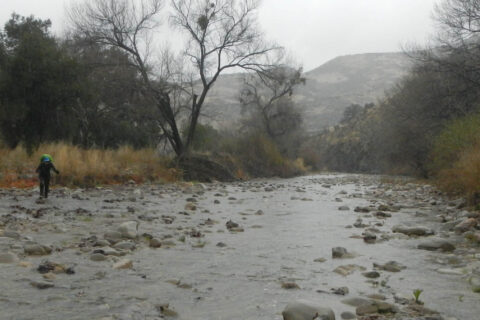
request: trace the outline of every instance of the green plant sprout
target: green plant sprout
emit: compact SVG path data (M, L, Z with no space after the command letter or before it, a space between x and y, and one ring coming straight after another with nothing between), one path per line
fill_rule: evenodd
M416 289L413 291L413 295L415 299L415 303L420 304L424 305L423 304L423 302L419 300L419 298L421 294L424 291L421 289Z

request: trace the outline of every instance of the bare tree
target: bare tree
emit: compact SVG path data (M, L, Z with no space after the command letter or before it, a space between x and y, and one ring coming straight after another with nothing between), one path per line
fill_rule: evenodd
M295 87L300 84L304 84L306 80L302 76L302 68L295 69L285 66L280 66L261 73L251 75L245 80L243 89L240 96L240 100L244 112L249 113L251 118L255 119L259 119L261 128L270 138L275 139L288 133L297 128L301 122L301 116L293 107L293 102L291 98Z
M261 72L271 67L268 57L280 48L265 43L256 23L256 14L259 1L249 0L171 0L173 10L172 25L188 36L188 45L185 51L185 55L196 71L196 76L202 83L200 92L185 89L182 72L172 71L171 55L165 55L160 66L151 64L150 51L153 33L159 24L158 18L163 5L163 0L86 0L80 5L70 8L69 16L76 30L92 40L105 45L117 47L128 53L132 63L138 70L144 82L145 90L149 92L161 112L164 122L162 130L179 158L186 154L193 139L200 112L209 91L222 72L235 68ZM179 90L189 95L189 123L186 141L182 140L177 123L175 104L171 99ZM159 70L164 72L155 74Z

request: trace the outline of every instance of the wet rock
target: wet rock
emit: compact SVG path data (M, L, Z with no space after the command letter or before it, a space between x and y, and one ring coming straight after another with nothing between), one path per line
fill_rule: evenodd
M375 217L383 219L391 217L392 215L389 213L381 211L379 211L375 213L374 214Z
M356 206L354 210L355 212L364 213L368 213L372 210L370 208L366 207L362 207L357 206L357 208Z
M364 231L363 238L364 242L369 243L375 243L376 241L377 237L373 232L367 231L365 233Z
M101 253L95 252L97 253L92 253L90 256L90 260L98 262L107 260L107 256L106 256L102 253Z
M128 250L132 251L136 249L136 247L135 243L128 241L121 241L123 242L119 242L114 245L113 248L121 250Z
M238 223L236 223L231 220L228 220L226 224L227 229L232 232L243 232L244 230L244 229L240 227Z
M162 242L158 239L156 238L152 238L149 242L149 246L152 248L160 248L162 246Z
M121 233L117 231L109 231L104 234L105 241L106 239L110 244L114 244L121 241L123 237L122 238L122 233Z
M284 320L310 320L314 319L331 320L335 320L335 316L332 309L320 306L312 302L301 300L287 304L282 314Z
M49 247L44 245L36 244L29 244L24 246L24 253L27 255L40 256L44 255L48 255L52 252L52 248Z
M281 287L284 289L300 289L300 287L294 282L282 282Z
M359 271L364 271L365 269L364 267L352 264L348 264L350 265L343 265L338 267L333 270L333 272L337 273L343 276L347 276L353 273L358 270Z
M342 312L341 314L341 318L344 320L352 320L357 319L356 315L350 312Z
M40 281L31 281L30 284L32 286L39 289L46 289L54 287L54 284L50 282Z
M61 264L56 263L46 260L41 262L37 268L37 271L42 274L51 273L59 274L60 273L67 273L67 267Z
M347 206L340 206L338 209L338 210L343 211L348 211L351 209Z
M342 258L347 254L347 250L345 248L341 247L336 247L332 248L332 258Z
M189 204L188 202L185 206L185 210L196 211L197 207L194 203L189 202Z
M133 239L137 238L138 234L138 230L139 224L137 221L128 221L123 223L119 226L117 230L121 235L122 238Z
M359 317L360 316L371 314L382 313L382 314L387 313L397 313L399 309L395 306L389 303L382 301L371 300L370 299L369 304L358 306L356 309L356 313Z
M455 250L455 245L445 240L441 239L434 239L420 243L417 247L419 249L431 251L437 251L437 250L445 252L450 252Z
M390 261L382 265L381 264L373 263L374 268L390 272L399 272L404 269L406 269L406 267L402 265L395 261Z
M469 281L472 287L472 291L476 293L480 293L480 277L471 277Z
M454 228L455 233L459 234L464 233L472 229L477 226L477 220L474 218L469 218L465 220L456 225Z
M368 271L370 272L366 272L362 273L363 276L367 278L373 279L378 278L380 277L380 273L376 271Z
M392 228L393 233L401 233L410 236L426 236L433 235L434 231L426 227L420 226L414 227L410 227L398 225Z
M20 239L21 235L18 232L9 230L5 230L2 235L4 237L15 239Z
M10 252L5 252L7 253L0 253L0 263L8 264L9 263L14 263L18 262L19 259L18 258L15 254Z
M115 269L129 269L133 268L133 264L132 260L128 259L124 259L119 261L112 266Z
M351 297L353 298L348 298L341 301L343 303L347 305L355 307L371 304L370 300L362 298L356 297Z
M174 318L178 316L178 313L169 306L169 304L161 304L156 306L156 309L160 312L162 316L167 317Z
M334 294L339 295L346 295L350 292L349 291L348 287L340 287L338 288L331 288L331 292Z
M220 248L225 247L228 246L226 244L222 242L218 242L216 245L218 247L222 247Z
M368 226L362 222L364 221L360 218L358 218L353 225L354 227L359 228L364 228Z

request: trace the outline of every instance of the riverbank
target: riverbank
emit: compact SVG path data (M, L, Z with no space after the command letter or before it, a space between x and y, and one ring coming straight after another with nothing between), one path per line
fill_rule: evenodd
M0 274L2 278L0 304L5 319L156 319L160 318L199 319L281 319L287 305L305 311L309 305L325 307L339 319L353 317L360 319L439 319L474 320L480 310L477 291L480 271L477 222L479 215L464 210L464 200L448 200L431 186L415 184L410 180L392 181L375 176L357 175L323 175L281 180L256 180L235 183L139 185L114 186L89 190L56 188L47 201L37 200L37 189L0 189ZM423 305L413 302L413 293L415 289L423 290L419 297Z

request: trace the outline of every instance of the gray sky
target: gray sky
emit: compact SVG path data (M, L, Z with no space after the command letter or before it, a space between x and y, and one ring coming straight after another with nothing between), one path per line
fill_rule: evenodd
M432 5L440 0L263 0L259 18L268 39L273 40L284 46L307 71L317 67L327 61L341 55L371 52L384 52L399 51L402 44L414 42L424 43L433 32L433 24L431 19ZM2 27L14 11L22 15L28 15L33 14L42 19L51 18L54 32L59 34L63 28L64 22L64 8L71 0L0 0L0 23Z

